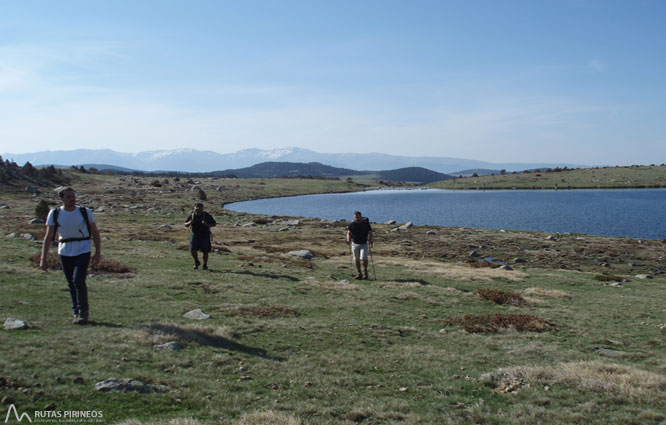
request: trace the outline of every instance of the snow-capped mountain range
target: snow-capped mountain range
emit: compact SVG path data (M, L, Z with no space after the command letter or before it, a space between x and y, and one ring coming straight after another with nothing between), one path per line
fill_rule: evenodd
M475 160L446 157L418 157L400 156L377 153L358 154L354 153L319 153L311 150L294 147L269 150L247 149L227 154L221 154L211 151L201 151L188 148L171 150L148 151L136 153L124 153L106 149L84 149L64 151L46 151L22 154L3 153L1 157L22 165L28 162L36 166L49 165L64 166L88 164L102 164L142 171L167 171L204 172L247 167L264 162L272 161L287 162L317 162L327 165L358 170L385 170L409 167L422 167L442 173L454 173L470 169L485 169L515 171L521 171L527 169L565 167L586 167L582 165L557 163L492 163Z

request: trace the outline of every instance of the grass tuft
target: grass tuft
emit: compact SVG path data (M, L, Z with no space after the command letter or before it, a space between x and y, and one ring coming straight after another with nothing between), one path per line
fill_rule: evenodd
M517 293L495 289L487 288L479 288L474 291L474 293L484 299L492 301L498 304L507 304L517 306L521 306L526 304L526 300L522 296Z
M503 329L507 329L512 328L518 331L525 331L540 332L557 329L557 325L544 319L531 315L503 314L487 314L479 315L467 314L461 317L455 317L444 320L445 325L461 325L466 332L473 333L496 333Z

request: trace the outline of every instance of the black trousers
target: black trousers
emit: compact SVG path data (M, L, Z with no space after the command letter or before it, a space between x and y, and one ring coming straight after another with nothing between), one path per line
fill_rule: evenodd
M91 253L88 252L77 256L68 256L60 255L61 264L68 284L71 297L73 314L82 316L87 318L89 310L87 289L86 282L87 271L90 260Z

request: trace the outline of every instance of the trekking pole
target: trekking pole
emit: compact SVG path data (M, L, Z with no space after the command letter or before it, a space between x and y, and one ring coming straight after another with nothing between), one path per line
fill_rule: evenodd
M373 257L371 246L369 243L368 248L370 256L371 264L373 271L374 280L376 281L377 280L375 267Z

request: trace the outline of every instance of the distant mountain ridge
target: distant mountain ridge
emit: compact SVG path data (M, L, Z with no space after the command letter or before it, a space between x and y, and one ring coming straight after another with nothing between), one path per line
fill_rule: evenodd
M471 169L504 169L509 172L528 169L565 167L574 168L587 167L583 165L558 163L492 163L467 159L444 157L418 157L400 156L376 153L359 154L351 153L332 154L328 153L320 153L306 149L293 147L271 150L247 149L227 154L221 154L211 151L201 151L188 148L182 149L150 151L135 153L122 153L107 149L84 149L65 151L47 151L23 154L2 153L2 157L16 162L21 165L28 161L35 166L57 164L69 165L94 164L108 164L124 168L145 171L168 171L203 172L248 167L265 162L284 162L305 163L316 162L330 166L358 170L389 170L410 167L420 167L446 174Z

